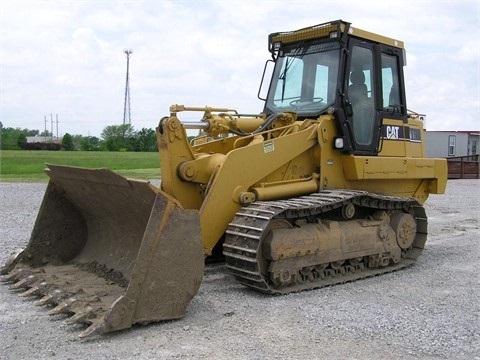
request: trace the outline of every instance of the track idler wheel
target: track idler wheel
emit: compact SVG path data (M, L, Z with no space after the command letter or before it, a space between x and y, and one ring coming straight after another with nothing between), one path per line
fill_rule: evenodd
M396 236L397 243L400 248L404 250L408 249L412 245L416 235L417 229L416 222L414 218L410 214L404 213L397 213L392 216L390 224L395 232Z

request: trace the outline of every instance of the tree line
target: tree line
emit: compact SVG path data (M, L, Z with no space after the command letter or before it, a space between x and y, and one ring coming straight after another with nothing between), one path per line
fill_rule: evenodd
M101 138L93 136L72 135L67 133L63 136L60 143L53 141L53 134L48 131L44 131L6 127L1 129L1 136L0 149L5 150L36 149L46 150L83 151L132 151L139 152L158 151L156 139L156 134L154 130L146 128L136 131L132 125L128 124L111 125L104 128L101 134ZM27 137L36 136L45 137L47 141L35 143L27 143Z

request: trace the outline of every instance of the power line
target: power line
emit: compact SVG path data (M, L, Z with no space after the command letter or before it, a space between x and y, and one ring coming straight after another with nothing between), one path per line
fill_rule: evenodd
M129 58L133 51L131 50L124 50L125 55L126 53L127 59L127 63L126 80L125 91L124 110L123 123L125 126L127 119L127 112L128 114L128 124L131 124L131 120L130 99L129 78Z

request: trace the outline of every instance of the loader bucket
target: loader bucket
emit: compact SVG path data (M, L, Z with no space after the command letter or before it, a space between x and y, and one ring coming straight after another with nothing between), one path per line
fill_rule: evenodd
M133 324L175 319L184 316L187 306L199 288L203 275L204 259L198 211L184 209L173 199L158 188L146 181L127 179L106 169L88 169L46 164L50 180L27 247L17 255L11 258L1 270L2 280L18 291L20 296L37 296L34 305L50 305L49 315L64 313L71 315L65 323L83 323L91 325L79 336L83 337L128 328Z

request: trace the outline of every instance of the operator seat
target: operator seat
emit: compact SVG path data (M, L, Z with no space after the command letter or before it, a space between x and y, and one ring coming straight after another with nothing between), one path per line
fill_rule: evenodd
M368 94L368 90L365 84L365 73L361 70L354 70L350 75L350 80L351 84L348 89L348 97L352 105L353 111L353 122L354 136L357 143L363 145L368 145L372 142L372 137L374 121L374 115L373 103L369 101Z
M365 76L363 71L359 70L353 70L350 76L350 80L351 84L349 87L348 92L349 99L352 104L360 104L366 101L368 97L368 92L367 87L365 84Z

